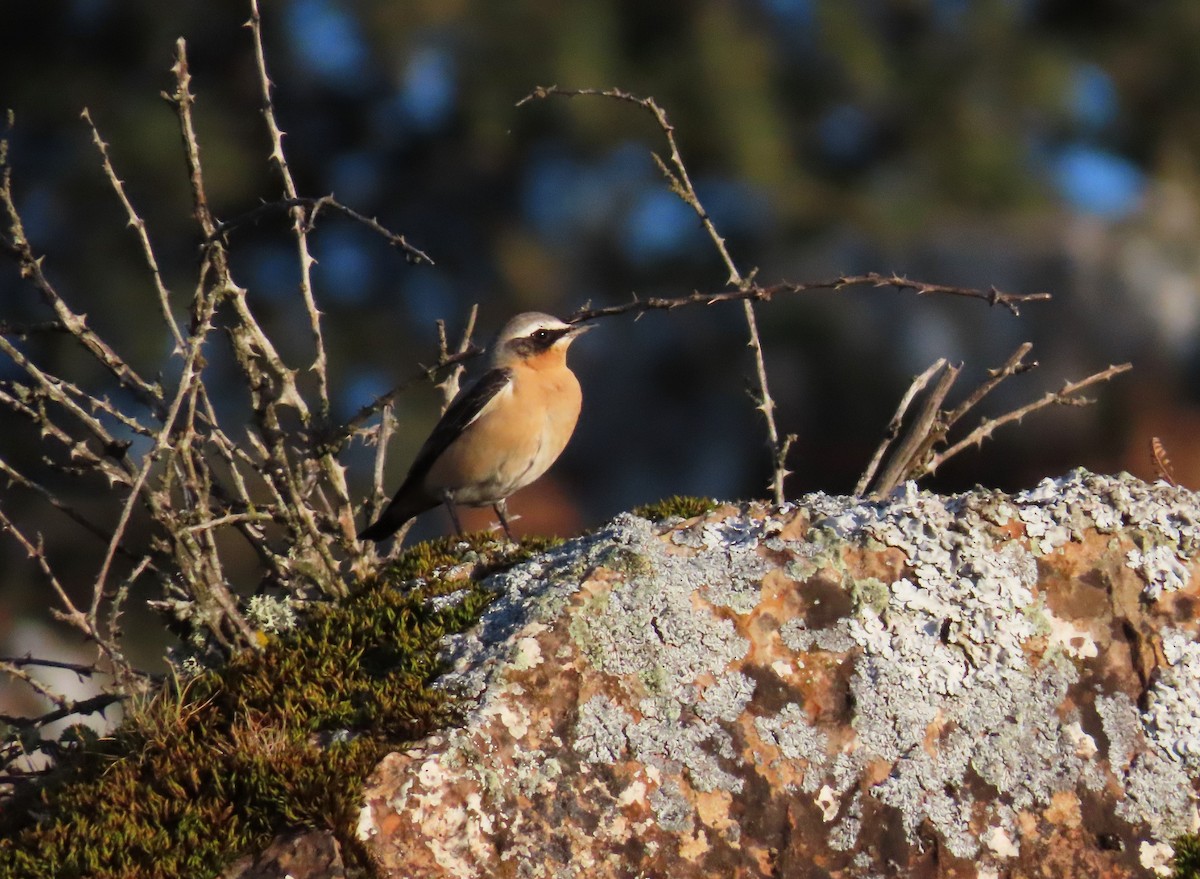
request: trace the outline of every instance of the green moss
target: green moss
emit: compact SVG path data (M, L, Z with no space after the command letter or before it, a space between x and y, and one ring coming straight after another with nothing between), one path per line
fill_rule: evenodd
M100 740L74 729L64 734L61 760L40 786L9 801L0 815L0 875L8 877L212 877L241 853L262 848L275 834L298 825L331 829L353 865L366 868L353 829L364 779L386 752L454 721L454 706L430 684L438 672L438 640L473 624L492 597L478 583L483 575L520 561L547 546L543 540L504 546L482 535L415 545L375 582L346 602L315 607L299 628L270 640L262 652L237 656L229 665L181 684L175 682L130 708L128 718L112 736ZM466 589L464 600L439 611L428 606L429 595Z
M1174 869L1173 876L1177 879L1200 879L1200 837L1194 834L1187 834L1176 838L1173 842L1174 852Z
M633 513L642 518L652 521L660 521L676 517L686 519L702 516L710 512L718 506L718 502L710 498L686 496L674 496L634 508Z
M429 594L439 594L461 588L459 577L444 575L455 572L479 579L500 569L520 563L561 543L561 537L525 537L516 545L498 540L488 532L476 532L460 536L446 536L415 545L399 557L382 575L388 580L394 582L426 580Z

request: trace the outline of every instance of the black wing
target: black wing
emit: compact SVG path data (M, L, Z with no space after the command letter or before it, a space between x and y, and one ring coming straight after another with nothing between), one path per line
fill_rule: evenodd
M419 451L401 487L376 521L358 533L359 539L380 541L393 534L411 518L436 505L438 500L429 498L422 490L416 490L440 455L480 414L485 408L512 380L512 370L505 368L491 369L455 398Z
M423 479L438 458L453 441L474 421L493 398L512 381L513 371L507 368L495 368L482 375L477 381L458 395L444 413L419 451L400 490L401 493L410 485Z

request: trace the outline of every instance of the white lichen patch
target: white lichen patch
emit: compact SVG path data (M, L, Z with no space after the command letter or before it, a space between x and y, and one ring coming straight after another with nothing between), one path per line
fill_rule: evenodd
M1157 545L1149 548L1144 552L1137 549L1130 550L1127 554L1127 566L1138 572L1146 583L1145 594L1150 600L1156 600L1165 592L1173 592L1186 587L1190 579L1190 573L1184 558L1167 545Z
M936 828L953 854L974 858L981 842L974 832L969 776L978 777L997 790L999 814L1048 806L1055 792L1104 785L1095 740L1059 711L1069 688L1080 679L1075 665L1046 653L1032 669L1026 647L1040 635L1065 658L1080 661L1096 658L1099 648L1091 632L1051 614L1037 593L1037 556L1055 552L1092 529L1108 533L1135 521L1146 538L1164 541L1135 557L1150 599L1189 583L1185 551L1200 540L1194 496L1185 491L1155 489L1127 477L1105 478L1078 471L996 505L974 495L945 499L907 486L884 504L811 496L813 526L854 542L875 542L904 551L910 573L892 582L886 610L864 607L833 630L845 632L862 651L851 684L858 738L851 760L860 768L876 758L895 762L889 777L871 790L878 799L900 810L912 841L923 822ZM1200 646L1169 640L1176 658L1155 687L1145 721L1166 754L1194 770L1200 767ZM1159 836L1180 830L1190 782L1145 759L1135 769L1138 804L1126 808L1130 819L1148 821ZM815 634L800 620L791 620L780 631L785 645L801 653L815 647ZM979 524L1004 524L1016 520L1023 524L1027 544L1002 541ZM931 752L926 737L935 720L945 733ZM773 735L773 725L761 716L756 722L763 737ZM1147 803L1151 777L1161 793ZM1113 742L1133 750L1127 736Z
M1193 775L1200 774L1200 644L1184 633L1168 629L1163 636L1162 651L1167 663L1149 692L1144 719L1150 732L1150 738L1163 756L1179 761Z
M490 875L498 859L522 865L521 876L625 876L631 850L673 858L684 875L717 875L743 855L750 864L793 843L756 837L767 828L805 836L794 850L820 852L832 872L848 876L881 875L926 851L930 833L946 856L999 876L1062 830L1079 829L1082 809L1108 808L1127 845L1157 871L1167 842L1198 825L1194 786L1200 771L1200 646L1186 610L1194 600L1189 561L1200 549L1196 498L1187 491L1079 471L1012 497L983 491L945 498L909 486L880 502L812 494L781 510L727 509L672 529L623 515L602 531L490 578L498 596L474 631L446 640L443 686L467 700L466 726L411 754L411 770L389 806L450 837L426 845L435 860L465 876ZM1161 648L1161 662L1147 675L1156 649L1141 647L1132 669L1123 622ZM1156 629L1155 608L1170 608L1173 629ZM1091 595L1112 597L1091 616Z
M265 594L253 595L248 601L245 612L248 621L262 631L271 634L278 634L292 630L296 626L297 616L292 599L286 595L277 597Z
M1143 867L1153 871L1156 876L1169 876L1173 874L1172 860L1174 853L1173 847L1165 843L1157 843L1143 842L1139 848L1139 862Z

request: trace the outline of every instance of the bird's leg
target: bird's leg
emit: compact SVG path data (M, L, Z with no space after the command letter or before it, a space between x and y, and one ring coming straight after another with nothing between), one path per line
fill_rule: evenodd
M493 507L499 519L499 521L506 535L510 541L513 541L513 536L511 532L507 515L506 499L501 499L494 504Z
M443 492L442 498L458 536L463 536L463 530L455 508L453 494L449 489Z

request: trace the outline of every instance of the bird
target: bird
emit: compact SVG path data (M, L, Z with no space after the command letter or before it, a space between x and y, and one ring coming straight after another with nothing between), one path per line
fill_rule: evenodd
M538 479L557 460L573 433L581 408L582 396L579 382L566 363L566 353L573 341L595 325L569 323L541 312L526 312L511 318L499 332L492 347L489 369L454 399L418 452L403 483L376 521L359 532L358 539L378 542L394 534L412 518L444 502L457 532L463 533L454 505L493 506L506 535L512 540L506 505L507 497Z

